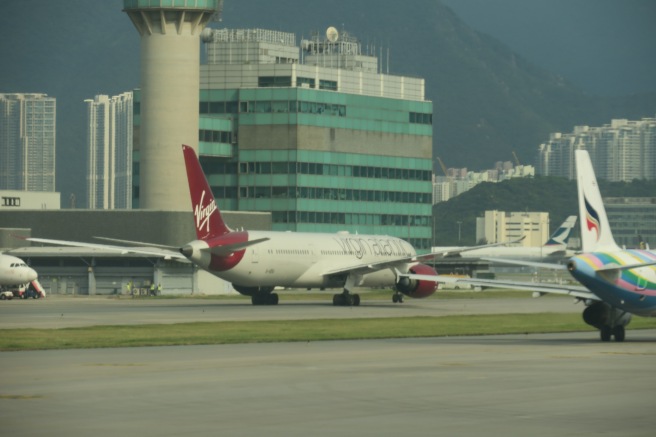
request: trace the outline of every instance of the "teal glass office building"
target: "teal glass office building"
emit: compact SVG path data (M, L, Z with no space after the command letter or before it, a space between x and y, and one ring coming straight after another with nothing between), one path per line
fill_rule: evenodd
M307 232L339 232L394 235L407 240L420 251L429 251L431 242L432 162L432 102L424 100L424 80L380 73L377 57L362 54L358 41L346 34L319 36L301 42L300 52L293 34L258 29L238 30L221 29L203 34L207 61L201 67L199 146L202 164L220 208L227 210L271 212L273 229Z

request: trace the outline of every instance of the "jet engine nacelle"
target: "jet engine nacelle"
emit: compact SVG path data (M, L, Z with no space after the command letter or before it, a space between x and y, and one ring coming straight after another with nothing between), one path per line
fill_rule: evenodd
M624 326L628 325L631 319L631 314L624 311L613 308L602 302L596 302L585 308L582 315L585 323L598 329L601 329L606 326Z
M438 283L433 281L416 280L410 278L402 277L396 285L397 290L407 296L414 298L425 298L435 293ZM418 264L409 269L409 273L421 275L432 275L437 276L437 272L430 266L423 264Z

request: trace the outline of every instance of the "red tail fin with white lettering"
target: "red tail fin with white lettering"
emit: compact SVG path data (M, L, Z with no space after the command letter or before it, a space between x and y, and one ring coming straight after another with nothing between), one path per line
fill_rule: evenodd
M224 222L217 206L213 195L195 152L190 146L182 145L183 150L193 212L194 214L196 234L198 239L204 240L223 235L231 231Z

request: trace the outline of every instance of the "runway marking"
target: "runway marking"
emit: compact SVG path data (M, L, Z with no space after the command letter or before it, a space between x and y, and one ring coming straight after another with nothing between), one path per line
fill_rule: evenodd
M45 397L42 395L18 395L0 394L0 399L19 400L29 400L38 399L42 399Z

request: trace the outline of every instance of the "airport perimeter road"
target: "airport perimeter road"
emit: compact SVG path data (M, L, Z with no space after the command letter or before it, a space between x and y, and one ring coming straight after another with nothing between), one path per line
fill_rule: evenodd
M656 347L656 330L636 331L623 343L590 341L589 333L295 343L11 352L0 353L4 370L0 375L0 420L3 436L169 436L192 435L251 436L492 436L652 436L656 421L653 411L656 380L653 376Z
M536 299L529 298L469 299L442 299L435 297L419 300L408 299L402 304L393 304L390 300L369 300L363 295L360 307L334 307L331 302L318 300L306 301L286 301L283 295L278 306L253 306L248 299L139 299L84 296L76 297L55 295L44 299L3 301L0 305L0 329L13 328L59 328L101 325L151 324L168 323L262 320L282 320L389 317L438 316L473 314L537 313L544 312L583 312L582 304L574 304L574 299L568 297L552 296Z

